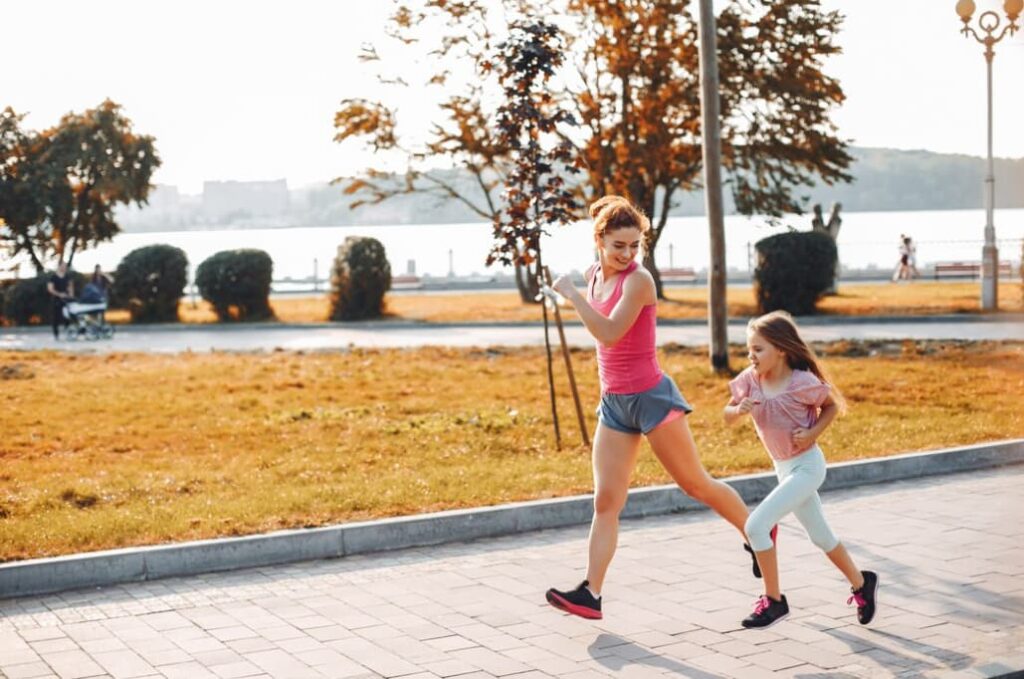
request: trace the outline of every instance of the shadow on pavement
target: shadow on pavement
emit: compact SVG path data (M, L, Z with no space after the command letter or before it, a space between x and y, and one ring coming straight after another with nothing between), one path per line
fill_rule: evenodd
M662 669L690 679L720 679L721 675L710 673L667 657L657 655L651 650L616 635L600 634L588 647L588 651L593 659L604 667L619 672L632 665L638 665ZM616 650L607 653L612 647Z

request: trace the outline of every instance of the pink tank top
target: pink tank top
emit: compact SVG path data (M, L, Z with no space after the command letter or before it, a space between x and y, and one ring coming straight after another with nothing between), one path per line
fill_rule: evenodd
M655 345L656 321L656 303L644 306L635 322L621 339L611 347L598 343L597 354L600 381L603 394L629 394L642 392L657 386L663 375L657 360ZM592 307L607 318L622 297L624 281L639 266L635 260L619 275L612 293L605 301L596 300L595 287L597 278L596 270L589 283L587 298Z

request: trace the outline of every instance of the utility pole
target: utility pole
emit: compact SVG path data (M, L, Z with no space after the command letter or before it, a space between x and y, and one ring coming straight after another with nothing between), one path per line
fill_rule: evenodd
M710 261L708 281L709 300L708 309L710 336L710 354L712 369L719 373L729 372L727 322L725 241L721 177L721 154L719 96L716 39L716 25L712 0L699 0L699 19L700 37L699 52L702 124L702 154L706 210L710 232Z

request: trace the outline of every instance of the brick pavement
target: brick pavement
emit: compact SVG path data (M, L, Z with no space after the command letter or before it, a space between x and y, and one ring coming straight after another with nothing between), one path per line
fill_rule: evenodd
M247 677L311 678L554 677L579 679L609 677L900 677L992 676L1024 667L1024 474L1024 466L832 492L825 496L825 511L859 563L881 573L880 606L877 622L866 628L857 625L841 578L789 517L783 523L780 540L783 587L791 603L791 617L766 631L747 631L738 626L759 591L737 537L724 522L705 512L624 522L618 554L606 585L605 621L589 622L563 615L543 603L543 592L549 585L570 586L580 579L587 529L579 527L453 545L122 586L0 602L0 675L7 678L164 677L189 679Z

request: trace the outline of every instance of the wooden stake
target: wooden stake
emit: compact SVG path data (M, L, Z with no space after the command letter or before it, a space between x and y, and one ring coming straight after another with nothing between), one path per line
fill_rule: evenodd
M549 325L546 300L542 300L544 327L544 334L547 359L547 365L550 399L554 425L557 450L561 449L559 420L557 412L555 391L553 377L553 363L551 347L549 337Z
M568 348L558 304L553 304L556 323L560 339L561 348L565 362L576 411L579 426L584 446L590 448L590 442L578 392L571 360L571 355ZM548 267L544 265L543 270L548 287L552 282L552 278Z

